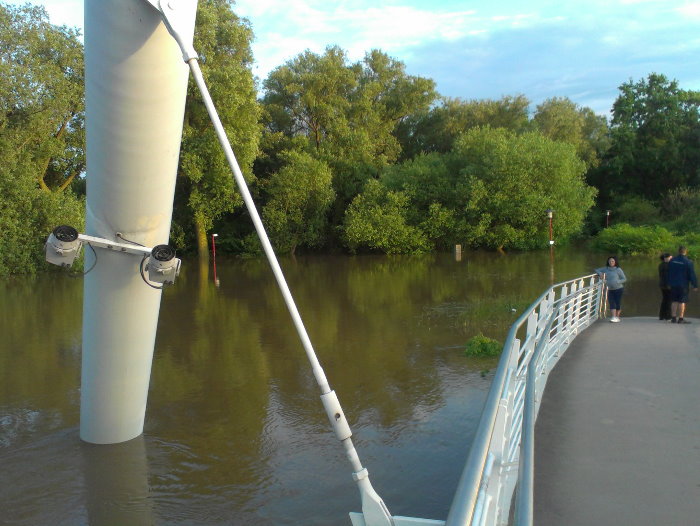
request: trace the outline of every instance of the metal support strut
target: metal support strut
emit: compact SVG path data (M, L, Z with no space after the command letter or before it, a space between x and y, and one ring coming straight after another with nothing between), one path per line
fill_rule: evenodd
M383 501L372 487L366 470L362 465L351 438L352 433L334 391L332 391L314 350L255 205L210 95L199 66L196 52L191 44L192 39L188 29L192 24L192 18L196 13L196 0L144 0L159 11L165 25L182 50L184 60L189 66L202 97L217 135L264 250L312 368L314 376L321 390L321 399L330 423L337 437L343 445L354 472L352 477L357 483L361 497L364 520L367 526L376 526L395 525L392 517Z

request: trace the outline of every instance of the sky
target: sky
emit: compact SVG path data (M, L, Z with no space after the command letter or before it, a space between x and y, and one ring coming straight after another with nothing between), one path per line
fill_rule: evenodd
M233 9L237 14L250 20L255 36L253 47L255 59L254 73L263 81L271 70L307 50L322 54L327 45L337 45L346 50L351 61L361 60L367 51L378 48L404 63L408 74L434 79L440 95L465 99L497 99L509 95L525 95L534 106L551 97L567 97L582 107L589 107L601 115L608 115L622 83L641 80L651 73L660 73L678 81L682 89L700 90L700 0L450 0L335 0L237 0ZM52 23L83 28L82 0L34 0L47 9ZM0 0L6 3L25 3L18 0Z

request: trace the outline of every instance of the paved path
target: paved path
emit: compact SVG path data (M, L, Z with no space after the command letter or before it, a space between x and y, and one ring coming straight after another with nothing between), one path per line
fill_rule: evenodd
M577 337L549 377L536 426L534 517L535 526L700 526L700 320L692 319L693 324L680 326L650 318L623 318L621 323L598 322Z

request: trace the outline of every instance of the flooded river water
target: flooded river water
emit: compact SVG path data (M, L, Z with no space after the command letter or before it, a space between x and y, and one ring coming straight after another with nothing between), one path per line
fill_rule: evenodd
M308 362L266 261L218 258L219 287L214 286L210 268L185 259L180 280L164 292L143 436L122 445L93 446L79 440L82 281L57 273L0 282L0 524L17 525L348 525L348 511L360 511L359 496L342 448L329 427ZM522 254L465 253L460 262L450 255L415 257L301 257L281 261L289 284L332 389L336 390L354 434L353 441L376 489L393 514L445 520L466 457L496 361L464 357L464 344L479 331L502 342L512 321L552 283L589 273L605 263L605 256L572 249ZM630 280L623 301L623 316L655 315L659 295L655 277L657 261L650 257L620 261Z

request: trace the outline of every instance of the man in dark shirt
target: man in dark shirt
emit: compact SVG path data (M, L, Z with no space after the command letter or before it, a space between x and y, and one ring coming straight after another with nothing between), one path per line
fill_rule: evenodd
M658 267L659 285L661 291L662 297L659 313L659 319L663 321L671 320L672 316L671 311L671 288L668 284L668 267L672 257L670 253L664 253L660 256L661 262Z
M674 323L690 323L684 319L685 308L688 300L689 284L692 284L693 290L697 292L698 288L697 278L694 269L693 262L687 258L687 248L683 246L679 246L679 255L675 257L669 262L668 271L668 284L671 288L672 312L672 317L671 321Z

